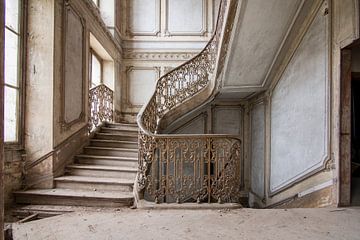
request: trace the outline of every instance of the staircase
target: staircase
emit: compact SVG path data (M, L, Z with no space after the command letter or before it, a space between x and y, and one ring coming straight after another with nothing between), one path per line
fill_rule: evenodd
M51 189L35 189L23 191L18 191L14 193L15 199L17 204L21 204L15 211L15 216L26 215L37 213L41 213L45 216L65 212L71 211L72 207L80 206L83 207L119 207L132 206L134 199L132 191L137 171L138 147L138 127L134 124L106 123L94 136L90 141L89 145L83 148L82 154L76 155L73 164L68 165L63 176L54 179L55 188Z

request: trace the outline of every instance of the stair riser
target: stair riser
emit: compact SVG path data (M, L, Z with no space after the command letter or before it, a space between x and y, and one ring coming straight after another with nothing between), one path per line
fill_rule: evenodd
M92 190L96 189L98 191L113 191L128 192L132 192L132 186L116 184L98 183L94 183L66 181L55 181L55 184L56 188L71 189L77 189Z
M101 199L95 199L83 197L61 197L45 196L29 195L22 196L16 196L16 202L22 204L29 204L40 205L44 204L49 205L57 205L68 206L66 205L74 206L78 206L99 207L124 207L131 206L133 201L132 199L105 199L107 198Z
M136 176L136 172L116 171L97 170L83 169L67 169L66 172L71 175L81 176L96 177L116 178L125 179L134 180Z
M124 130L116 128L102 128L100 132L103 133L104 133L121 134L137 136L138 135L138 131L136 130Z
M139 128L137 126L133 126L119 125L113 125L110 124L105 126L107 128L112 128L117 130L132 131L137 132Z
M89 155L108 156L124 157L137 158L138 156L138 152L130 151L124 151L105 149L97 149L85 148L84 150L85 154Z
M112 148L110 147L121 148L138 149L138 147L137 143L133 144L129 143L115 143L103 142L91 141L90 146L99 147L105 147Z
M91 159L83 158L81 159L77 159L76 162L82 164L100 165L113 166L125 167L136 168L138 167L138 162L136 161L128 161L114 160L96 159Z
M112 140L125 141L131 141L136 142L138 141L138 137L136 136L132 136L116 135L106 135L96 134L95 138L98 139Z

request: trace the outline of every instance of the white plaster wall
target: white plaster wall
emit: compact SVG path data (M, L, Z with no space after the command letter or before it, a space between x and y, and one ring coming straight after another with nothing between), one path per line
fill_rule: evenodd
M206 118L204 118L204 115L200 115L179 128L175 131L172 133L177 134L205 134Z
M243 113L242 108L238 107L224 106L216 106L213 110L213 133L216 134L224 134L241 135L242 133L242 122L243 116L242 118Z
M329 90L328 65L328 46L327 21L328 15L324 16L322 10L320 10L311 25L278 83L273 91L271 99L271 139L270 190L276 191L298 179L310 172L322 166L328 154L328 146L329 142L328 135L328 114L329 110L328 105Z
M167 25L167 29L170 34L200 34L206 30L206 10L205 8L206 0L168 0L168 12L167 14L168 18Z
M265 184L264 174L265 160L265 107L263 101L253 106L251 110L251 171L251 191L261 198L265 197L264 196Z
M274 60L291 24L302 1L298 0L247 0L238 5L238 16L236 26L236 31L233 31L234 37L230 48L227 67L223 83L225 89L260 86L263 84Z
M137 68L133 67L128 70L129 87L128 92L129 99L129 103L134 106L141 106L148 101L155 88L155 83L159 75L155 68Z
M128 29L130 34L150 35L155 34L159 31L160 24L159 21L160 17L159 12L160 0L130 0L129 3L130 16Z
M74 120L78 119L83 110L84 101L83 98L84 71L83 70L85 66L83 66L84 50L85 39L84 38L84 32L85 30L80 18L71 8L65 10L67 18L66 22L65 31L65 44L64 55L65 53L64 66L65 69L64 74L64 103L65 101L64 110L64 120L68 123Z
M52 63L54 59L53 39L54 39L54 0L31 0L28 4L32 11L28 18L28 26L29 36L27 46L29 52L27 62L27 71L26 104L25 117L26 121L25 128L25 141L27 156L28 160L34 160L44 155L52 150L52 146L53 133L52 129L53 109L53 67ZM43 24L45 22L48 24Z

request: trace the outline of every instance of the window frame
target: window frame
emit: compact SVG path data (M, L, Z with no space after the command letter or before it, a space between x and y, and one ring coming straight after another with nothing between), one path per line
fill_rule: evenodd
M89 90L97 86L92 87L92 58L93 56L99 61L100 65L100 85L103 84L103 59L93 50L95 49L90 48L89 68Z
M19 96L18 95L17 111L18 115L17 120L17 141L5 142L4 138L4 148L7 150L22 150L26 147L24 146L25 116L25 108L26 76L26 72L27 52L26 54L27 46L27 24L28 8L26 0L19 0L19 8L18 12L19 16L19 23L18 30L20 32L15 34L19 37L18 50L18 67L17 71L18 77L18 87L16 87L9 85L4 82L4 92L6 87L17 89ZM14 31L10 28L5 25L5 29L14 33Z

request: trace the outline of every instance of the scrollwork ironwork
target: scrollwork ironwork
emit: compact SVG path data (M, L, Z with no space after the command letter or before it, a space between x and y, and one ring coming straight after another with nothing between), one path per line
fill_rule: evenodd
M89 111L90 109L89 121L88 126L89 124L89 131L91 131L101 124L103 121L112 122L113 120L113 91L105 85L101 84L89 90Z
M159 134L159 122L171 110L191 99L206 88L212 80L215 89L218 84L217 79L222 70L224 58L226 54L231 31L233 24L229 17L234 18L238 1L228 0L222 0L220 5L217 23L214 34L204 49L192 59L164 75L157 81L155 91L148 103L144 105L138 116L139 134L139 165L137 183L139 190L144 192L145 199L157 202L199 202L206 201L237 202L240 194L241 173L240 158L241 142L236 137L228 135L169 135ZM224 17L228 16L227 22Z

